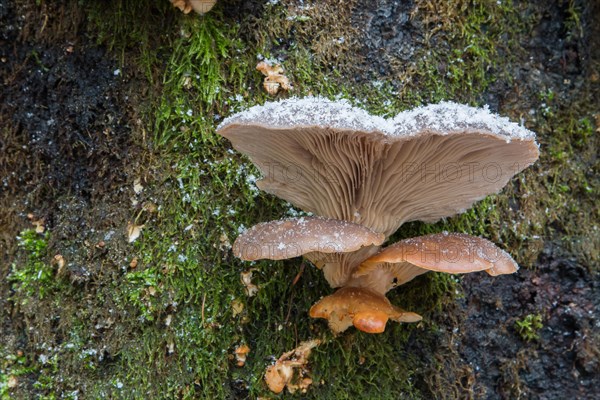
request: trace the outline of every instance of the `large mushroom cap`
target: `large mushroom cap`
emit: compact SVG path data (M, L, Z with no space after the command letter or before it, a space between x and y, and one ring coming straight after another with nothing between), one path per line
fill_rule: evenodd
M493 114L486 108L475 108L448 102L422 107L398 114L395 118L386 120L349 105L346 101L333 101L311 97L267 103L234 115L220 124L218 132L230 140L236 149L248 155L264 175L259 187L284 199L304 210L326 217L358 223L389 236L404 222L415 220L431 222L463 211L487 195L499 191L511 177L538 159L538 149L534 133L508 120Z
M392 288L403 284L428 271L434 271L458 274L480 271L485 271L493 276L513 273L518 270L518 266L511 256L493 243L486 239L459 233L448 233L444 232L402 240L382 250L378 253L364 261L354 272L354 277L358 279L361 285L368 287L383 293Z
M247 261L263 259L281 260L300 256L310 253L313 259L323 259L322 254L353 252L366 246L381 245L385 239L383 234L374 232L366 227L345 221L316 217L302 217L274 221L257 224L238 237L234 243L233 250L235 256Z

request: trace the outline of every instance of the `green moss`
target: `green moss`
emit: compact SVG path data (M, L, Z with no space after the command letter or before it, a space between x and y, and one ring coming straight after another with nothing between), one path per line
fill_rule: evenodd
M80 2L79 6L84 8L88 22L93 32L90 36L96 43L104 45L111 51L118 56L121 65L135 65L135 70L143 73L150 85L155 84L160 76L158 69L162 61L162 52L167 50L170 42L170 37L175 34L173 30L175 23L175 14L171 12L169 2L144 0L136 1L117 0L101 1L85 0Z
M38 234L34 229L22 231L18 239L19 246L25 254L25 262L13 264L9 279L13 284L12 287L17 292L22 304L27 303L32 297L42 299L52 291L56 286L54 277L55 273L53 268L47 261L47 250L49 234Z
M441 370L441 362L427 358L442 324L452 324L460 317L450 311L461 293L459 279L449 275L427 274L389 294L392 303L425 316L421 324L390 324L384 335L369 335L352 330L334 338L323 320L310 320L307 310L322 296L332 292L319 271L307 265L296 285L292 283L301 269L301 261L245 263L232 257L230 245L244 227L299 212L288 204L256 189L257 169L215 132L215 125L223 116L269 99L262 89L262 76L254 69L259 55L280 58L295 88L291 94L346 98L376 114L390 115L423 102L451 99L477 104L494 82L512 83L510 61L520 55L519 37L528 33L531 21L520 19L522 10L509 1L449 2L434 11L418 0L419 14L428 33L424 47L416 49L415 59L391 76L351 83L346 77L368 73L355 64L357 54L350 48L333 46L316 32L326 16L313 15L291 23L285 7L266 4L261 17L235 20L222 14L220 7L204 17L181 15L166 2L117 0L109 2L86 2L89 36L113 50L123 64L143 74L156 97L148 100L144 123L159 156L152 158L153 180L146 189L157 210L140 212L138 223L145 224L142 235L129 249L128 258L107 266L106 277L79 291L60 286L48 261L48 237L28 230L21 235L23 261L13 265L14 302L22 304L32 295L38 296L49 315L60 315L61 326L41 336L64 336L64 342L56 338L47 365L33 359L0 363L0 395L5 396L7 376L25 374L39 378L34 390L47 397L85 385L88 397L135 398L230 398L248 393L252 397L269 395L262 378L266 365L308 338L321 337L325 343L315 350L310 363L315 384L303 398L370 398L428 398L430 393L422 373L428 362L433 370ZM465 213L434 224L408 223L395 234L391 241L446 230L485 236L511 252L524 267L534 262L546 237L564 234L566 240L580 247L581 256L597 259L598 246L580 240L599 214L593 203L598 196L598 179L585 171L598 148L592 107L564 105L556 88L539 88L536 129L543 150L539 165L517 176L503 193L486 198ZM251 268L260 291L254 298L245 295L239 273ZM252 347L245 367L234 367L233 350L242 342ZM341 36L342 22L351 17L342 11L333 30ZM94 355L92 350L106 346L107 359ZM576 8L571 19L574 32L580 27ZM244 304L240 314L233 315L232 302ZM126 266L134 256L140 261L134 270ZM522 320L535 335L535 321ZM45 322L36 319L31 324L38 328ZM97 321L107 324L98 334Z
M245 296L238 273L251 267L233 258L227 248L241 228L284 215L290 206L255 189L253 182L258 173L246 159L230 151L228 143L214 133L214 117L265 101L260 74L253 70L258 54L272 56L272 44L284 39L297 44L278 56L285 59L284 68L295 85L294 95L318 94L332 98L342 96L376 113L391 115L424 99L443 99L467 92L472 100L492 82L486 71L494 62L496 36L482 38L474 34L496 11L493 7L468 11L455 45L447 72L440 73L437 66L446 53L432 52L422 60L414 85L399 92L388 82L348 85L343 75L320 63L291 30L283 30L289 38L269 36L269 27L288 17L280 8L269 8L256 30L263 34L255 45L241 40L240 26L224 19L217 13L201 18L181 17L180 37L173 39L171 55L164 74L161 98L155 111L154 134L173 169L162 184L164 192L154 224L146 227L138 245L143 260L140 272L130 272L125 277L137 289L129 293L129 301L138 304L147 285L144 276L158 277L150 286L161 286L156 309L142 306L141 315L152 322L123 349L115 379L122 383L121 395L135 397L135 393L178 394L185 398L197 396L227 397L239 390L249 390L251 397L268 394L261 378L267 363L303 340L316 336L325 338L325 343L315 351L311 364L315 386L306 396L317 398L391 397L401 391L409 398L423 396L414 383L414 370L422 363L406 346L412 336L435 328L435 322L418 325L391 325L385 335L373 336L351 331L339 337L332 337L323 321L310 321L306 312L320 296L330 292L320 272L308 266L298 284L292 286L300 261L255 263L254 282L261 288L255 298ZM425 276L391 294L394 303L423 314L426 320L453 301L457 288L455 279L447 275ZM465 215L436 225L410 224L397 234L404 237L447 229L486 234L486 222L495 217L496 200L486 200ZM231 359L236 344L248 343L252 349L245 367L235 368ZM230 306L235 299L244 305L244 312L234 317ZM153 367L151 371L135 368L148 360ZM152 376L164 376L158 385ZM163 324L168 315L171 321L168 327Z
M542 320L542 316L539 314L529 314L522 319L515 322L515 328L523 340L528 341L539 339L539 330L543 328Z

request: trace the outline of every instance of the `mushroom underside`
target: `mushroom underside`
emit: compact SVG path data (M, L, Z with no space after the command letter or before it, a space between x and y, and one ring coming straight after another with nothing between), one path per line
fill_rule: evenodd
M474 203L489 194L498 192L512 176L537 160L537 146L533 140L511 140L484 132L473 130L445 133L422 133L406 137L391 137L375 132L355 132L315 127L271 128L259 124L245 125L232 124L221 129L220 133L232 141L235 148L249 156L262 172L264 178L257 183L259 188L286 200L303 210L330 218L355 222L388 236L405 222L415 220L430 222L462 212Z

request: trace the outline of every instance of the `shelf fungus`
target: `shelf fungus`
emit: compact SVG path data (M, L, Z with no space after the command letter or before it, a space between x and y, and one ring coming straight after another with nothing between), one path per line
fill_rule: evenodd
M216 3L216 0L170 0L173 6L177 8L185 14L189 14L193 10L197 13L201 15L205 14L213 8Z
M279 259L303 256L320 268L331 287L339 289L313 306L309 314L316 318L326 318L332 330L340 333L352 325L365 332L378 333L384 331L387 321L412 322L420 320L420 316L393 306L385 296L386 292L428 271L459 273L485 271L492 275L513 273L519 268L511 257L488 240L459 233L443 233L407 239L382 249L383 242L404 223L410 221L434 222L442 218L461 213L486 196L500 191L512 177L536 161L539 155L534 133L488 110L447 102L415 108L388 119L372 115L345 102L311 97L265 103L229 117L219 127L218 132L229 140L237 150L247 155L264 176L257 184L259 188L288 201L297 207L318 217L277 221L260 224L241 235L234 244L234 255L246 260Z

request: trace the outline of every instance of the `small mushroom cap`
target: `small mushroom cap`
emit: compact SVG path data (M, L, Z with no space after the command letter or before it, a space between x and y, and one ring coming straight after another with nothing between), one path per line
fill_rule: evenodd
M458 274L485 270L489 274L493 276L513 273L518 270L518 266L509 254L490 241L486 239L461 233L439 233L403 240L382 250L362 263L354 273L354 277L363 280L372 282L366 286L378 286L377 280L386 279L391 283L394 278L395 286L408 282L415 277L428 271L434 271ZM390 289L390 284L384 292Z
M300 217L280 220L257 224L237 238L233 246L233 252L235 256L247 261L263 259L281 260L301 256L308 253L335 253L354 252L365 246L378 245L382 244L385 238L382 233L377 233L363 226L345 221L316 217Z
M314 318L323 318L328 320L329 327L336 333L342 332L352 325L358 329L368 333L380 333L384 332L388 318L398 322L416 322L421 320L420 315L405 311L392 305L384 295L363 287L343 287L331 295L325 297L311 307L309 315Z
M265 103L229 117L218 127L218 133L229 139L237 150L248 155L265 176L257 184L262 189L288 201L302 209L325 217L354 222L389 236L404 222L415 220L430 222L465 211L476 201L501 190L511 177L533 163L539 155L534 133L505 118L493 114L486 108L476 108L449 102L431 105L400 113L394 119L384 119L352 106L347 102L312 97Z

